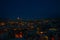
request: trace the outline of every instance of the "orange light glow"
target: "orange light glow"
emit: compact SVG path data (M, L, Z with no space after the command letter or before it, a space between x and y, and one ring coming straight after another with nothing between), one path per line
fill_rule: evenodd
M15 34L15 37L18 38L22 38L23 36L22 32L18 33L20 34Z
M48 40L48 36L45 36L46 40Z
M43 32L40 32L40 34L43 34Z
M17 34L14 36L17 38L19 38L19 35Z
M23 37L20 33L19 37L22 38Z
M22 38L23 36L22 32L20 32L19 37Z

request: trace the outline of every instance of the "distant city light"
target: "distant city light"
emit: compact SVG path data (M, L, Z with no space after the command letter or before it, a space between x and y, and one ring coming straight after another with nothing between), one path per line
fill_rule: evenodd
M60 29L57 27L58 25L57 24L55 26L52 21L49 20L39 20L39 21L35 21L33 20L33 21L29 20L26 21L26 20L20 20L20 18L19 17L16 20L8 20L8 22L5 22L3 21L3 22L0 22L0 35L3 34L7 33L10 34L8 35L10 39L10 36L14 38L15 37L15 38L23 38L26 37L26 40L27 38L31 40L35 40L35 38L38 39L40 38L40 40L48 40L49 37L50 37L50 33L51 33L51 36L55 36L57 33L56 31L59 31L57 29ZM50 38L51 40L55 40L55 38L53 37ZM53 32L52 34L51 32ZM47 25L47 24L49 24ZM48 32L48 31L50 31ZM9 36L9 35L11 35ZM18 19L19 19L19 20ZM49 22L48 21L49 21ZM51 25L52 24L52 25ZM52 26L52 27L51 27Z
M45 36L46 40L48 40L48 36Z
M40 32L40 34L43 34L43 32Z
M51 30L56 31L56 28L52 28L48 29Z
M6 23L2 22L1 21L0 26L4 26L5 24Z

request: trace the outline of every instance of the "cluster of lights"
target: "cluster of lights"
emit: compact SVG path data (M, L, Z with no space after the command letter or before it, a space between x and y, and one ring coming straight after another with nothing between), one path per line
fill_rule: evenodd
M43 23L43 24L51 22L50 23L52 22L49 20L30 20L23 22L25 20L23 20L18 17L17 18L17 22L10 20L12 21L8 20L8 22L4 23L6 22L0 22L0 26L3 26L7 24L8 25L9 24L13 25L11 24L15 24L22 25L22 26L27 24L29 26L36 24L34 25L39 24ZM55 21L54 19L53 21Z
M17 21L19 22L9 21L8 24L4 22L0 22L0 26L5 26L9 24L11 25L16 24L17 24L17 26L27 26L25 25L29 26L25 29L29 30L33 29L34 31L34 25L39 24L39 26L42 22L41 21L37 21L31 22L30 21L26 22L20 21L21 22ZM45 33L48 33L46 32L41 31L41 27L40 26L35 28L37 29L36 33L42 35ZM15 38L23 38L23 33L21 32L17 34L15 34ZM10 30L10 29L16 31L17 30L24 30L24 27L22 28L15 28L11 29L11 28L9 29L7 29L7 28L3 30L6 31ZM44 24L49 22L49 20L43 20ZM49 28L49 30L53 30L56 31L56 28ZM46 37L46 40L48 40L48 36L44 36L45 39ZM18 17L17 19L19 20L21 18ZM54 40L53 36L52 39L53 40Z
M19 34L15 34L15 37L18 38L23 38L23 33L21 31Z

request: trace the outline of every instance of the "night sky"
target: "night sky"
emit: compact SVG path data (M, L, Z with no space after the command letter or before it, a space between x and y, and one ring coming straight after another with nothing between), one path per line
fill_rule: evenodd
M60 0L0 0L0 17L5 18L17 18L18 16L22 18L30 18L28 19L33 18L54 18L58 17L56 18L60 17Z

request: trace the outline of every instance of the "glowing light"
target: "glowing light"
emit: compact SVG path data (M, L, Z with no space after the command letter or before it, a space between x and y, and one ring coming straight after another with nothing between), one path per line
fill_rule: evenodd
M56 31L56 28L52 28L48 29L51 30Z
M20 32L19 37L22 38L23 36L22 32Z
M3 21L0 25L2 26L6 25L5 24Z
M21 18L17 17L18 20Z
M15 37L18 38L19 38L18 34L15 34Z
M48 40L48 36L45 36L46 40Z
M43 34L43 32L40 32L40 34Z
M23 37L20 33L19 37L22 38Z

